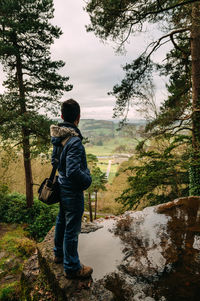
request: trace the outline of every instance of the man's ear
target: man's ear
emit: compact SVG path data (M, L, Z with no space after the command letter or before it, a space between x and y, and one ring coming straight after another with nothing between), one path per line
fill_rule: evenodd
M64 121L64 118L62 114L61 113L61 117Z

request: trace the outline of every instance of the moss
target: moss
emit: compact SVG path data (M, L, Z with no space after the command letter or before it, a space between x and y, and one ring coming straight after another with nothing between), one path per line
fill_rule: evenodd
M1 239L0 244L0 249L4 249L7 253L12 254L14 254L21 257L26 258L32 254L36 246L34 241L26 237L26 233L22 226L18 226L16 229L8 231Z
M23 267L23 263L25 259L29 257L34 250L36 245L35 242L26 237L26 232L23 226L16 225L11 225L7 225L6 230L1 233L2 234L0 242L0 248L3 256L0 260L0 267L1 273L0 277L2 284L0 288L0 300L3 301L9 300L10 301L21 301L20 292L20 285L19 281L20 277ZM12 276L12 283L10 283L10 278L6 278L6 276Z
M15 281L13 282L8 284L4 284L4 285L0 287L0 300L3 301L19 301L20 299L20 288L19 281Z

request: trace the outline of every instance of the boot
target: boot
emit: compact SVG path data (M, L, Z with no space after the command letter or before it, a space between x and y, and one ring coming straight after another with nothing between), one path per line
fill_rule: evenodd
M70 273L65 271L64 274L66 278L71 279L75 279L77 278L82 279L89 278L91 275L93 271L93 269L91 267L83 265L81 265L81 269L78 269L80 270L74 272L70 272Z

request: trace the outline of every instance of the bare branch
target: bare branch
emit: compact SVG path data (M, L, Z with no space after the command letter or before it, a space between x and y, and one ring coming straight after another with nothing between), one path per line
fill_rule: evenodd
M170 37L174 35L175 34L183 32L188 31L191 29L189 28L181 28L183 29L178 29L171 32L161 37L155 42L153 42L150 44L148 46L144 53L146 53L149 47L153 46L153 47L148 56L146 57L149 58L154 51L157 50L158 47L160 47L160 44L162 40L168 37Z

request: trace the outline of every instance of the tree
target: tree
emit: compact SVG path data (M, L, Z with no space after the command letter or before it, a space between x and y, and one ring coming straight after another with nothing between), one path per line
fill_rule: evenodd
M99 167L95 167L92 171L92 183L91 188L93 192L94 190L95 196L95 210L94 219L96 219L97 209L97 202L98 200L97 195L99 190L105 191L106 190L106 186L104 185L108 182L107 181L106 173L102 172L100 168Z
M191 85L185 93L189 105L191 101L191 112L187 118L192 123L192 148L190 164L190 194L196 195L200 195L200 93L200 58L199 54L200 46L200 0L187 0L183 1L177 0L151 0L143 1L121 0L117 1L109 0L89 0L87 4L86 9L90 16L91 24L88 28L88 31L94 31L101 39L105 40L109 38L120 42L118 50L120 50L131 35L142 30L145 23L158 24L163 30L165 34L156 41L151 43L144 53L143 53L135 60L131 64L127 64L124 68L126 74L120 85L114 86L112 94L116 97L115 117L123 115L126 117L131 102L140 100L142 101L147 99L146 91L148 86L152 86L152 72L158 67L152 60L152 54L165 43L170 41L177 52L184 58L191 62L188 70L192 71L189 75ZM188 54L185 48L180 47L180 41L189 41ZM191 86L192 98L188 97ZM180 104L184 98L180 97ZM184 116L186 109L182 113Z
M107 181L106 174L102 172L100 168L98 167L97 166L98 159L95 155L91 154L87 154L87 160L91 173L92 178L92 182L91 186L87 189L88 195L88 201L90 217L90 220L92 223L93 219L92 209L91 198L91 194L94 193L95 193L95 214L94 218L96 219L97 207L97 194L99 190L106 190L105 183L106 185Z
M31 154L41 152L48 141L50 120L44 114L49 112L55 115L58 109L59 99L65 91L71 90L72 86L67 84L68 78L59 74L58 70L66 64L62 61L55 61L51 60L50 47L53 43L55 38L59 38L62 33L60 29L49 22L53 17L53 0L0 0L0 60L6 74L6 80L4 81L5 91L4 95L0 95L0 133L5 146L11 144L18 147L17 151L22 148L23 154L26 184L26 200L29 207L33 205L33 184L31 164Z
M91 171L97 167L98 158L95 155L91 154L87 154L87 162L91 173L93 172ZM90 218L91 223L93 220L92 208L91 199L91 194L93 191L92 185L87 189L88 199L88 203ZM92 179L93 181L93 176Z
M136 160L140 163L136 166L131 166L127 168L131 173L128 178L128 188L124 190L120 197L115 200L123 204L124 208L129 209L136 209L140 203L144 206L155 205L173 200L179 197L188 195L189 187L189 175L188 171L189 159L189 155L187 147L188 141L188 137L180 134L179 137L174 138L172 143L170 136L168 142L166 138L158 138L154 139L154 143L158 147L152 146L146 147L145 151L143 146L142 148L137 147L138 154ZM153 145L153 138L151 142ZM120 171L124 173L124 170Z

